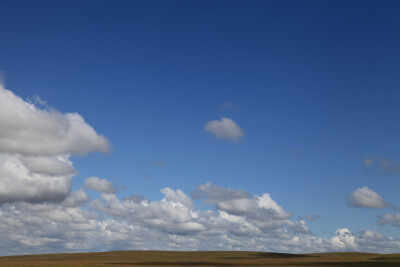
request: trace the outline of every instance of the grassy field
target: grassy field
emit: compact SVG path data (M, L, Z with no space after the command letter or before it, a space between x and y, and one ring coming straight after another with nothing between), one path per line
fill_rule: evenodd
M148 266L236 266L281 266L359 266L400 266L400 254L386 254L354 253L297 254L266 253L260 252L232 252L228 251L198 252L178 252L156 251L112 251L114 252L91 253L57 254L14 256L0 257L0 266Z

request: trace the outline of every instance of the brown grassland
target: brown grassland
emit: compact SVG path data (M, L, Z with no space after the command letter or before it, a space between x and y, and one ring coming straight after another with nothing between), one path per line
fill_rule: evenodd
M0 257L0 266L147 266L215 266L281 266L368 266L400 266L400 254L382 254L360 253L329 253L307 254L294 254L251 252L217 251L187 252L164 251L114 251L110 252L55 254L11 256Z

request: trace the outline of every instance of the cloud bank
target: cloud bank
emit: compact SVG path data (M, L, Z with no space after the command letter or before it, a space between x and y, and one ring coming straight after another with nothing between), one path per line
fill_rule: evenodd
M248 250L299 253L310 252L355 251L390 253L400 250L400 239L385 236L376 231L362 230L356 234L346 228L340 228L329 238L316 237L308 228L304 219L294 220L291 213L283 209L269 194L255 195L239 190L224 188L208 183L198 186L193 192L191 197L181 190L175 190L167 187L161 190L164 196L160 201L149 201L144 197L136 195L120 199L113 193L101 193L100 198L91 200L83 189L71 193L62 202L44 203L36 203L20 202L3 204L0 209L0 254L4 255L34 253L94 251L148 249L157 250ZM204 201L202 207L193 202L199 199ZM387 220L396 220L388 217Z

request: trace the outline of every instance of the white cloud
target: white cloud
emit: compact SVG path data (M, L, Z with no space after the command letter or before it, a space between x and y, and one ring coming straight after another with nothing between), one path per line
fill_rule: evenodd
M87 178L85 181L84 187L87 188L100 192L107 193L115 193L116 191L115 187L110 182L105 179L101 179L97 177L89 177L91 178Z
M192 211L193 204L190 198L180 190L175 191L169 188L165 188L160 191L166 196L161 201L149 203L146 199L139 202L128 198L121 202L115 195L105 194L101 194L103 201L96 200L90 205L95 209L108 215L117 217L121 220L148 228L174 234L186 234L199 231L204 229L204 227L200 222L196 221L196 213Z
M69 194L71 187L71 182L72 174L50 176L38 173L32 173L18 155L12 155L0 154L0 204L2 203L20 201L36 202L57 201L61 201Z
M215 205L217 209L232 215L244 215L248 218L261 225L263 224L268 225L269 221L274 221L273 225L285 223L287 219L291 217L291 213L285 211L271 198L269 194L264 194L261 196L253 196L246 192L239 190L227 189L208 183L203 185L199 185L193 193L193 197L199 199L203 198L207 199L208 203Z
M355 251L360 250L356 241L356 237L350 230L346 228L341 228L343 229L339 229L335 232L336 236L332 237L331 241L333 246L337 248L339 252L340 251Z
M375 192L369 188L365 186L364 187L356 189L353 193L350 194L348 200L350 205L356 207L378 208L384 208L389 206L389 204L380 196Z
M48 107L46 103L37 96L34 97L34 101L28 102L17 96L0 84L0 204L21 201L36 203L43 202L59 202L63 200L69 195L71 188L71 179L77 172L69 158L74 154L81 155L96 151L106 152L109 148L109 143L104 137L100 135L76 113L68 113L64 114ZM35 103L44 106L44 109L38 108Z
M97 150L105 153L109 150L109 145L106 139L102 136L97 134L93 128L84 121L83 117L76 113L68 113L64 114L52 109L38 109L35 105L25 101L0 85L0 151L3 153L17 153L22 155L43 156L47 156L63 154L74 154L83 155Z
M236 124L233 120L229 118L224 117L220 119L222 120L213 120L206 123L204 129L208 132L209 132L217 138L222 139L227 139L233 141L237 141L244 136L244 133L240 126Z

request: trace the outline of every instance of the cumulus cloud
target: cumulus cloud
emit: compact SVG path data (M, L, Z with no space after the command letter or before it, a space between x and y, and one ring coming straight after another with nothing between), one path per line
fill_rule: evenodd
M356 242L356 237L350 230L346 228L341 228L343 229L339 229L335 232L336 236L332 237L332 242L334 246L340 248L340 250L350 251L354 251L358 250L358 246Z
M348 203L352 206L357 207L378 208L385 208L389 206L390 204L388 203L380 196L375 192L369 188L365 186L357 189L349 195L348 199Z
M255 220L263 221L265 224L269 219L278 220L284 220L291 217L291 213L283 211L283 209L271 198L269 194L264 194L261 196L253 196L246 192L239 190L227 189L209 183L198 186L193 193L193 197L198 199L203 198L207 199L209 203L215 205L220 210L233 215L244 215Z
M71 178L78 173L70 160L70 155L81 155L96 151L107 152L109 148L109 143L104 137L100 135L77 113L68 113L64 114L49 107L46 102L35 96L29 101L25 101L0 84L0 204L21 201L36 203L43 202L59 202L63 200L69 195L71 188ZM44 106L42 109L37 106Z
M92 208L111 216L119 218L119 219L131 224L138 224L146 228L173 234L186 234L196 232L204 229L204 226L199 222L197 220L196 212L192 211L193 205L192 200L184 193L180 190L173 190L169 188L165 188L160 191L166 196L161 201L149 202L144 199L139 202L136 198L126 198L121 202L115 195L105 194L101 195L103 201L97 200L91 203Z
M196 190L192 194L194 198L200 199L201 198L206 199L207 203L212 204L227 221L235 222L245 220L248 225L262 232L272 231L275 229L280 229L286 227L293 231L308 232L308 228L300 223L295 223L289 220L292 214L283 210L270 196L269 194L264 194L260 196L250 194L240 190L227 189L213 185L210 183L198 186Z
M240 126L236 124L233 120L229 118L224 117L220 119L222 120L213 120L206 123L204 129L219 139L227 139L233 141L237 141L241 139L244 135L244 133Z
M101 179L97 177L89 177L91 178L87 178L85 181L84 187L87 188L100 192L107 193L115 193L116 191L115 187L110 182L105 179Z
M104 136L100 135L88 124L84 121L83 117L76 113L68 113L64 114L52 109L39 109L35 105L25 101L0 85L0 126L0 151L3 153L16 153L24 155L45 156L64 154L76 154L81 155L96 151L107 152L109 149L109 144Z

